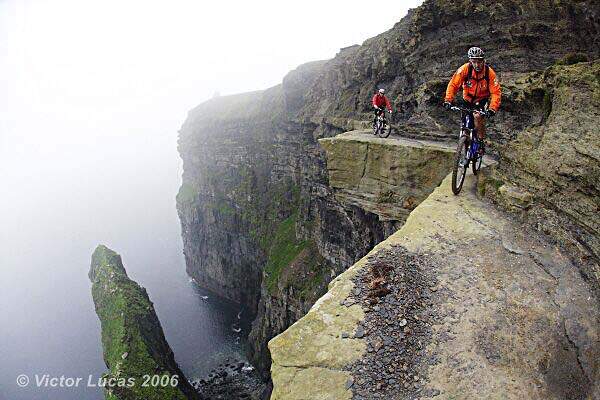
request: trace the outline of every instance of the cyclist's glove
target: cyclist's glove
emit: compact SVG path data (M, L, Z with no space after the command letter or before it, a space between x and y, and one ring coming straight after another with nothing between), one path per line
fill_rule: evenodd
M488 119L489 118L493 118L495 116L496 112L495 110L491 109L490 108L487 112Z
M446 101L443 103L443 107L448 110L451 108L452 104L449 102Z

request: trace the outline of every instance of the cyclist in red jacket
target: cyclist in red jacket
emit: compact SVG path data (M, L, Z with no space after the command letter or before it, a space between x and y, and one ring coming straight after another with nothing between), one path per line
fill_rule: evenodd
M373 123L374 123L379 113L385 111L385 107L392 114L392 109L391 104L387 97L384 95L385 91L383 88L380 88L377 93L373 96L372 100L372 104L374 108L375 113Z
M392 110L391 104L386 96L384 95L385 91L383 88L380 88L377 93L373 96L372 101L372 103L376 111L379 110L383 110L385 106L391 114Z

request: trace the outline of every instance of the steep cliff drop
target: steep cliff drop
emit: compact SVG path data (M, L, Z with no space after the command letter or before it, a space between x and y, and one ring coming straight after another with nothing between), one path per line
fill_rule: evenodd
M600 61L553 66L542 73L534 73L508 86L519 104L530 104L526 114L541 116L502 148L499 161L485 167L477 177L469 175L461 196L452 195L448 178L410 214L404 226L330 284L330 289L301 320L269 342L272 357L273 399L336 399L417 398L600 399L600 303L598 298L599 266L597 261L598 213L599 151L596 125L600 122ZM347 146L361 147L348 133L332 139L324 139L331 179L339 187L369 165L361 160L343 174L334 159ZM401 140L384 140L388 154L403 145Z
M101 379L106 382L105 393L107 400L174 400L203 399L191 386L175 361L173 353L165 338L162 328L146 290L127 277L120 255L100 244L93 253L89 277L92 283L92 294L96 311L101 323L104 360L109 370Z
M305 316L269 343L272 356L273 400L312 399L435 399L598 399L600 395L600 317L597 300L568 255L523 224L476 197L476 180L470 175L460 196L454 196L450 189L450 177L412 212L404 226L330 284L330 289Z
M256 317L250 338L254 363L267 379L271 360L266 342L302 317L325 290L329 281L363 257L369 250L402 227L407 215L440 184L445 170L444 157L415 170L424 176L401 175L402 165L390 165L361 181L362 171L350 171L353 182L338 179L342 175L326 174L331 162L337 162L341 170L352 167L326 155L327 142L318 140L366 127L371 116L369 99L377 86L385 86L397 111L396 130L406 138L455 141L456 120L439 106L448 77L465 61L464 55L470 44L485 47L489 61L499 73L503 89L502 108L490 131L488 151L501 159L480 183L480 192L501 205L511 203L512 217L550 236L555 243L573 252L578 269L597 294L600 280L598 244L598 143L593 121L597 121L597 90L587 84L597 84L597 59L600 54L600 4L596 1L462 1L428 0L383 34L341 50L332 60L314 62L300 66L286 76L281 84L267 90L213 99L191 110L180 132L178 146L184 165L183 181L177 200L188 272L199 284L244 304ZM349 157L367 157L380 163L391 155L364 144L347 148ZM568 107L590 110L581 122L569 118ZM580 143L561 154L559 146ZM569 87L583 88L585 92L569 91ZM526 140L514 141L524 131Z

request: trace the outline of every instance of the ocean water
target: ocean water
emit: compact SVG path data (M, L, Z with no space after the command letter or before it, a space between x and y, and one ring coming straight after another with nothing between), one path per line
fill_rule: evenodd
M113 154L103 146L100 153L79 154L71 159L47 159L45 163L36 158L34 166L25 158L1 165L0 174L3 190L0 196L0 342L0 400L71 399L103 399L102 389L88 385L88 380L95 382L106 369L102 357L100 326L91 297L91 285L87 276L92 252L97 244L105 244L120 254L129 276L147 289L177 361L188 378L202 377L228 357L244 359L244 348L250 322L241 306L220 298L197 287L186 274L175 197L180 182L181 166L175 148L175 135L159 144L149 145L143 150L116 146ZM44 378L82 378L80 385L52 387L43 383ZM16 383L19 375L26 375L30 382L25 388ZM240 333L233 332L234 327L243 328Z

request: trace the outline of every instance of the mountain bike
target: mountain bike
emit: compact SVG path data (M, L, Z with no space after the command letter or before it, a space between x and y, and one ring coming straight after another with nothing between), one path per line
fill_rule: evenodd
M450 110L461 112L461 121L462 119L460 134L454 162L452 177L452 191L457 196L461 190L469 164L471 164L473 174L477 175L481 167L482 161L482 157L478 151L482 145L477 136L476 130L474 127L474 114L476 113L487 117L487 111L464 108L463 107L451 106Z
M373 134L382 138L386 138L390 135L391 131L391 125L385 117L385 110L381 109L376 111L376 116L373 122ZM391 118L391 111L390 116Z

